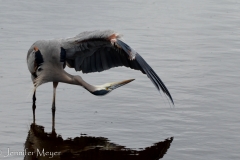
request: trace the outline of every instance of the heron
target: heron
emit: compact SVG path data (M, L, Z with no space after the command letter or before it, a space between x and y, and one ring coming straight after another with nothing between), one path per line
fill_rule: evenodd
M35 103L36 99L36 89L41 85L48 82L53 82L53 89L52 112L53 122L55 119L55 114L56 108L55 104L56 94L56 89L59 82L81 86L94 95L99 96L103 96L120 87L134 80L135 79L131 79L118 82L108 83L97 86L92 85L83 80L82 76L76 75L71 75L64 70L66 66L73 68L77 71L82 71L82 73L102 72L114 67L124 66L136 70L138 70L147 75L159 92L160 90L168 96L173 105L174 102L170 93L167 88L159 77L146 61L132 48L122 40L122 35L112 30L96 30L94 31L85 31L71 38L67 38L48 40L39 40L32 44L27 54L27 65L30 72L34 88L32 100L33 100L33 105L32 109L34 122L35 122L35 111L36 107Z

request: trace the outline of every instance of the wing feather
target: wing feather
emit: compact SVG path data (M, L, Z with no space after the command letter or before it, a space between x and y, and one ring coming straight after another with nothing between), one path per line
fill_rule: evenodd
M87 68L88 68L88 61L87 63L88 58L85 58L83 61L81 67L82 65L81 69L82 67L82 72L84 73L88 73L89 72Z
M103 70L102 63L100 59L101 59L100 53L99 52L95 53L96 55L96 67L98 72L102 72Z
M121 54L120 53L120 57L122 62L124 66L129 67L130 67L129 62L129 61L126 54L125 55Z
M106 52L106 57L109 68L113 68L114 66L113 67L113 62L110 55L112 53L110 52Z
M96 66L96 54L94 54L90 57L91 67L92 72L96 72L97 71Z
M113 52L114 54L117 66L118 67L119 66L123 66L123 64L121 60L120 55L118 52Z
M105 53L106 48L101 48L100 50L99 48L99 53L101 57L102 67L103 65L103 70L106 70L110 68L108 65L107 59L106 56L106 51Z
M173 100L170 93L162 81L154 71L142 57L138 53L125 43L119 39L120 37L118 34L112 31L108 30L109 31L102 31L84 32L73 38L68 39L62 42L63 43L62 47L66 50L67 56L66 54L66 59L67 63L77 71L82 70L83 73L100 72L107 70L114 67L122 66L129 67L133 69L142 71L143 74L147 74L148 77L159 91L162 90L170 99L173 104L174 104Z

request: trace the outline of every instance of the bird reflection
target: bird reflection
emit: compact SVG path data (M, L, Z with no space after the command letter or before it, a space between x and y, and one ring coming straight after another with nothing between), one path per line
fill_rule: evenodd
M69 138L65 140L58 134L54 131L48 133L44 131L44 127L36 124L37 123L32 123L29 130L25 144L25 155L24 160L44 160L48 159L57 160L79 160L77 159L86 160L147 160L157 160L162 158L169 148L172 141L173 141L173 137L166 139L162 142L158 142L151 146L141 150L136 150L127 148L123 146L109 142L108 138L100 137L92 137L85 135L81 135L78 137L73 138Z

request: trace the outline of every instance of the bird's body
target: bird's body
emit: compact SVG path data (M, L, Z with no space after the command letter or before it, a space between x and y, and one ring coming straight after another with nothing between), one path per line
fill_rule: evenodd
M83 73L100 72L114 67L123 66L138 70L147 75L158 90L162 90L170 99L173 104L173 100L169 92L164 84L158 76L153 70L139 54L121 40L121 36L117 33L111 30L104 31L98 31L84 32L72 38L49 40L40 40L35 42L30 48L27 55L27 60L28 68L31 74L32 80L35 87L33 99L34 103L36 99L35 94L36 88L42 84L48 82L53 82L54 89L53 104L53 108L55 112L55 99L56 89L58 82L73 84L82 86L94 95L104 95L119 87L132 81L134 79L113 83L109 83L99 86L94 86L87 83L79 76L74 76L67 73L64 69L66 65L71 68L73 68L77 71L82 71Z

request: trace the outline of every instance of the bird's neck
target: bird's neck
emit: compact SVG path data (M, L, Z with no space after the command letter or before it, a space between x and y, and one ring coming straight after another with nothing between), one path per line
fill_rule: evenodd
M80 85L86 89L90 92L92 93L93 92L97 90L98 89L94 86L90 84L89 84L80 77L81 76L75 75L77 76L73 76L73 83L77 85Z
M64 71L65 73L61 79L60 82L66 83L70 84L79 85L83 87L88 90L88 91L92 93L92 92L96 91L97 88L94 86L89 84L83 80L80 76L76 75L71 75Z

